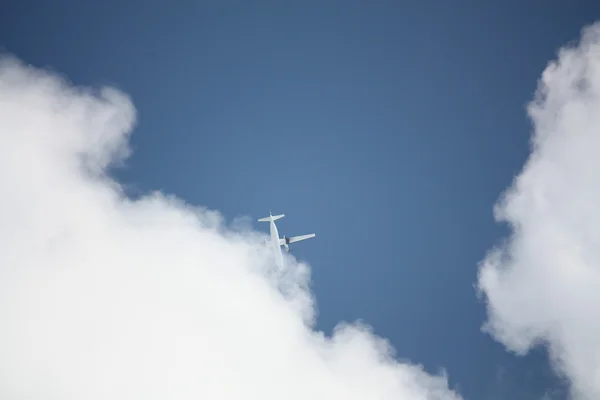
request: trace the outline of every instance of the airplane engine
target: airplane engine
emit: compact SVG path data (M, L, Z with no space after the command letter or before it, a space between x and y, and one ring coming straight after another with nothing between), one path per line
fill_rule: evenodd
M291 251L290 250L289 244L290 242L290 238L285 235L283 237L285 244L284 242L284 246L287 252Z

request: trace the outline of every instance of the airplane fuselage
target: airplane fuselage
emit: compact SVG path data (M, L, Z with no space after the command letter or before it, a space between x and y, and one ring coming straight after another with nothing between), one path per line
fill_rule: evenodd
M274 248L275 256L278 264L282 267L283 265L283 257L280 242L278 230L274 220L270 220L270 231L271 241Z

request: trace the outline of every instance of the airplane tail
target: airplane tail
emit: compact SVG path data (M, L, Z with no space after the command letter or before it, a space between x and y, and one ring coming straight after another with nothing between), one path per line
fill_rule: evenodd
M271 216L263 218L258 219L259 222L269 222L272 220L274 221L282 218L286 215L285 214L281 214L279 215Z

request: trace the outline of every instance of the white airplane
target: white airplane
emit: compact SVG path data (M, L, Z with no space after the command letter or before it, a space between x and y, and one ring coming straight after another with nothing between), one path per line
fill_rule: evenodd
M281 250L281 246L284 246L289 253L289 244L312 238L316 236L314 233L310 234L292 237L286 237L284 234L283 238L279 238L278 230L275 224L275 221L284 217L285 214L276 215L274 216L269 213L269 217L261 218L257 220L260 222L270 222L270 230L271 242L274 247L276 258L280 265L283 265L283 258Z

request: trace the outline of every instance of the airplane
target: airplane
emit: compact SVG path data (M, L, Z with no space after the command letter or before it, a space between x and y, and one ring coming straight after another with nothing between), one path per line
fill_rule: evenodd
M283 265L283 258L281 250L281 246L284 246L287 252L290 252L289 244L294 243L311 238L317 236L313 233L299 236L292 237L288 237L284 235L283 238L279 238L278 230L276 226L275 221L284 217L286 214L282 214L273 216L270 212L268 217L258 219L259 222L270 222L270 230L271 242L274 247L276 257L280 264Z

